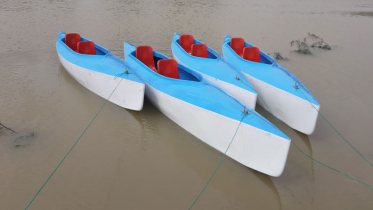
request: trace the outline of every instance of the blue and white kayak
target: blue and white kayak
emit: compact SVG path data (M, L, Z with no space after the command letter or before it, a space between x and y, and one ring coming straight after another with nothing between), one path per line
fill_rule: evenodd
M142 78L146 85L146 96L160 111L177 124L204 142L221 152L225 152L233 137L239 125L239 128L233 142L228 150L227 155L233 159L246 166L266 174L277 177L282 174L286 161L291 141L288 137L268 121L251 109L248 109L249 114L244 115L241 111L246 107L240 102L205 80L202 75L178 63L174 60L154 51L148 46L135 46L126 42L124 44L124 50L125 59L129 68Z
M271 112L278 118L296 130L309 135L313 133L318 116L318 112L320 105L313 96L294 74L287 70L279 64L271 57L252 45L246 42L241 38L232 38L226 34L222 48L223 52L229 63L242 72L254 87L260 96L258 102L262 107ZM268 106L270 110L266 107Z
M175 32L171 46L174 59L201 74L206 80L222 89L228 94L234 97L253 109L255 108L257 97L257 93L254 88L246 78L238 71L232 68L220 54L200 41L195 39L190 35L181 35ZM240 78L245 81L241 81L237 78Z
M107 99L116 87L117 88L109 100L113 103L125 108L135 110L142 110L145 91L145 85L141 78L132 72L127 71L127 67L125 64L124 60L114 55L104 48L82 37L78 34L65 34L64 32L60 32L56 42L56 47L60 62L71 76L82 85L91 91L100 96ZM121 82L118 87L117 86L121 80Z

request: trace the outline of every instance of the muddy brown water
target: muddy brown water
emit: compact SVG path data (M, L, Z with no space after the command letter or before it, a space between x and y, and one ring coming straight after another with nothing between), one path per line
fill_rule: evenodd
M373 160L373 110L373 59L373 18L369 15L373 10L373 3L368 0L354 0L306 1L288 0L279 2L274 0L246 1L242 0L222 1L215 0L181 1L88 1L76 0L24 1L1 0L0 7L0 122L21 133L16 134L0 129L0 210L24 209L105 101L78 84L59 63L55 48L55 41L59 31L77 32L107 48L118 56L123 56L123 40L139 45L151 45L156 50L171 56L170 44L174 32L189 33L221 52L221 45L225 34L242 37L267 52L279 52L289 60L279 62L296 74L320 102L322 112L339 131L372 162ZM146 101L142 112L125 110L109 102L75 148L31 205L30 209L187 209L198 195L218 164L222 155L181 128ZM373 190L309 160L292 145L284 172L279 178L273 178L247 168L227 157L216 175L193 209L287 209L292 210L307 209L373 209ZM323 120L319 118L314 135L306 136L282 124L288 136L306 152L316 159L373 185L373 169L344 142ZM313 56L306 56L291 52L290 41L304 38L309 31L323 38L332 48L331 52L311 48ZM258 106L257 111L273 122L270 114Z

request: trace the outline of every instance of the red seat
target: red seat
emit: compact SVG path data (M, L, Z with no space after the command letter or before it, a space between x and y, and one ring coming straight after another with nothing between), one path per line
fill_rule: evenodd
M77 43L80 42L80 35L77 33L67 33L69 34L65 34L65 44L72 49L72 50L77 51Z
M139 60L151 69L156 72L157 72L157 68L156 70L155 65L153 54L153 50L152 47L148 46L137 46L136 49L136 58Z
M194 40L192 35L180 35L179 42L180 46L188 53L191 54L191 48L194 42L193 40Z
M192 51L192 55L197 57L208 58L207 50L207 46L204 44L193 44L191 49Z
M241 57L243 57L243 50L245 45L244 40L243 38L232 38L230 42L230 47Z
M172 59L162 59L157 62L158 70L159 74L170 78L179 79L179 76L177 64L176 60Z
M96 55L95 46L94 42L90 41L80 41L82 42L78 42L77 47L77 52L83 54Z
M255 47L245 47L243 50L243 58L247 60L260 63L260 57L259 48Z

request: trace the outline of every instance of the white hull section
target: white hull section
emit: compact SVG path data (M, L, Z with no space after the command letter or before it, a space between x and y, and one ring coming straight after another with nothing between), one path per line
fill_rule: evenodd
M225 152L239 124L239 121L226 117L175 98L155 89L146 83L146 95L153 104L164 114L180 126L201 140L223 153ZM227 153L228 156L246 166L261 172L275 177L280 176L284 168L286 161L291 141L243 123L241 125L231 146Z
M270 111L278 118L287 124L294 129L299 131L308 135L312 134L315 128L316 123L318 116L318 111L320 107L314 104L312 104L308 101L268 84L249 75L242 72L252 84L260 96L258 99L258 103L264 108L268 111ZM270 110L266 106L261 99L262 98L268 106Z
M121 78L106 74L86 69L71 63L58 54L61 63L71 76L82 85L91 91L105 99L107 99L121 80ZM145 88L145 84L143 84L125 79L123 79L121 83L110 98L109 101L120 106L125 108L139 111L143 109L143 104Z
M240 101L243 104L255 110L256 103L257 99L257 94L246 90L239 87L226 82L220 80L202 73L201 72L194 69L192 69L202 75L204 79L223 90L225 93ZM177 58L173 53L173 58L178 61L177 62L182 64L186 66L186 65L181 62Z

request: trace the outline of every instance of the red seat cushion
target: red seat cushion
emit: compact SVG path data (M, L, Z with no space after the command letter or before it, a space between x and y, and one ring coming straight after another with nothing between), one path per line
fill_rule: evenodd
M207 50L207 46L204 44L193 44L192 47L192 55L197 57L208 58Z
M139 60L151 69L156 72L157 72L157 68L156 70L155 65L153 54L153 50L152 47L148 46L137 46L136 49L136 58Z
M245 45L244 43L244 39L242 38L232 38L230 42L230 47L241 57L243 57L243 50Z
M95 46L94 42L90 41L80 41L82 42L78 42L77 47L77 52L83 54L96 55Z
M157 62L158 70L159 74L170 78L179 79L179 76L177 64L176 60L172 59L162 59Z
M80 35L77 33L67 33L69 34L65 34L65 44L72 49L72 50L77 51L77 43L80 42Z
M243 50L243 58L247 60L260 63L260 57L259 48L255 47L245 47Z
M185 35L181 35L179 39L179 43L182 48L188 53L190 54L191 52L191 48L194 42L193 40L193 36L192 35L188 35L184 34Z

